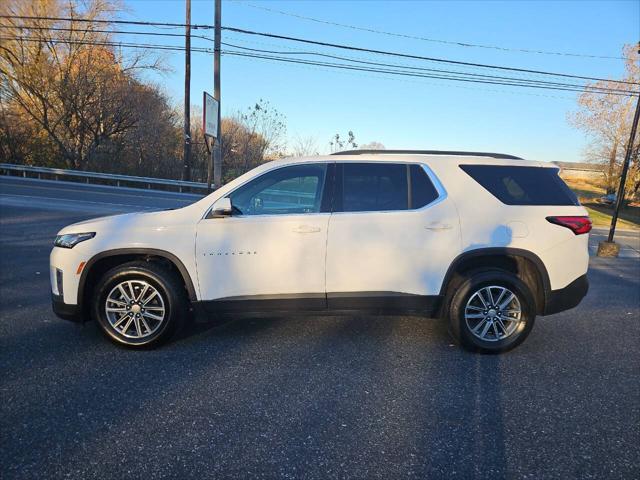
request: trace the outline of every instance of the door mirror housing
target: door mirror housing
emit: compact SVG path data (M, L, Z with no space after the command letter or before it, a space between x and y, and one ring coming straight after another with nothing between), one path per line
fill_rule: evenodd
M210 214L210 218L218 218L231 216L233 211L232 203L230 198L225 197L217 200L213 205Z

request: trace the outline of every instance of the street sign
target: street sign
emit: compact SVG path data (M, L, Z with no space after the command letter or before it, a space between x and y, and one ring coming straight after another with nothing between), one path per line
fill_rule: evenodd
M204 135L209 137L216 138L218 133L219 103L215 98L206 92L203 92L203 127Z

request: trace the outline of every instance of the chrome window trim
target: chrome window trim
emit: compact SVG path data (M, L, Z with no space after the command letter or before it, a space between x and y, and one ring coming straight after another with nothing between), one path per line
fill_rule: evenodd
M348 164L357 163L411 165L419 165L425 172L437 191L438 197L431 202L417 209L395 210L382 210L349 212L323 212L301 213L270 214L260 215L236 215L235 218L277 218L290 216L311 215L324 215L361 214L384 213L411 213L422 212L442 202L448 198L448 194L444 186L437 176L433 171L426 163L418 161L377 161L329 160L309 162L308 161L291 163L286 165L277 166L247 180L225 195L225 197L228 197L248 183L262 176L277 170L293 166L310 165ZM201 220L207 220L213 207L213 203L206 211ZM327 179L325 174L322 190L324 191L324 184L326 184Z

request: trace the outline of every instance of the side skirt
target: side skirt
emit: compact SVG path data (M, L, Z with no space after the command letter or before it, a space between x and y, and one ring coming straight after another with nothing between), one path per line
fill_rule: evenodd
M264 316L321 315L347 315L360 314L383 315L397 315L416 314L422 316L431 317L437 315L442 299L440 295L428 296L409 294L398 292L333 292L326 294L266 295L227 297L215 300L194 302L194 310L198 317L210 315L247 315Z

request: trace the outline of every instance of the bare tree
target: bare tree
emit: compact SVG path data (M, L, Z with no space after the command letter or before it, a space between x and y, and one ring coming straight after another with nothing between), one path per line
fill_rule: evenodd
M372 150L385 150L386 148L382 143L375 141L369 143L361 145L360 146L361 149Z
M590 92L581 93L578 101L579 110L570 114L569 121L589 135L591 141L585 155L589 161L602 164L604 173L607 192L612 194L617 186L619 172L628 139L636 101L636 97L610 94L598 94ZM640 74L639 57L637 51L637 45L626 45L622 51L626 60L626 72L624 81L640 83ZM635 155L629 177L630 184L639 175L638 152L637 144L640 140L637 136L634 148ZM591 84L598 87L619 89L620 84L606 81L600 81Z
M294 139L291 154L295 157L302 157L315 155L319 155L319 151L316 139L311 136L298 136Z
M347 149L353 149L358 148L358 144L355 141L355 136L351 129L348 133L346 140L337 133L333 136L329 143L330 147L332 153Z

